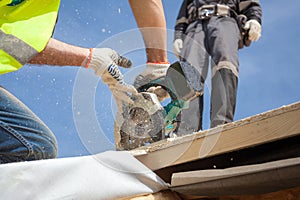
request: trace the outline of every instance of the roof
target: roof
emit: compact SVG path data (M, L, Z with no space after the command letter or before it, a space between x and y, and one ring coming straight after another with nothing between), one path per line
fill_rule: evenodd
M133 155L167 182L171 184L171 189L183 195L202 195L212 196L219 195L254 194L267 193L290 188L300 186L300 180L299 173L295 175L300 169L299 163L300 153L299 142L300 144L300 102L282 107L244 119L208 130L177 138L158 142L145 147L141 147L131 151ZM263 188L261 180L263 181Z
M93 199L97 200L124 199L146 200L151 199L167 200L182 199L202 199L208 197L216 197L223 200L222 196L247 195L273 194L278 195L278 191L284 190L286 195L300 194L300 102L299 102L205 131L199 132L178 138L160 141L128 152L106 152L96 155L6 164L0 165L0 186L2 190L1 197L5 199L55 199Z

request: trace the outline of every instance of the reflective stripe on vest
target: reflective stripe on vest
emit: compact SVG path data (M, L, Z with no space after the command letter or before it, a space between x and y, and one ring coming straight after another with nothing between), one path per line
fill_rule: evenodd
M30 60L37 54L38 54L38 51L23 41L18 38L14 36L9 34L5 34L4 32L0 30L0 49L6 52L20 63L23 65L27 63Z

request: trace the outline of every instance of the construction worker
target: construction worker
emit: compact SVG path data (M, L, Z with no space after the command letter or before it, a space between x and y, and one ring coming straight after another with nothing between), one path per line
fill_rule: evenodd
M201 82L203 86L207 76L210 55L211 59L211 74L212 80L210 122L210 128L233 121L236 103L236 97L238 82L239 61L238 60L238 50L252 41L257 41L261 35L261 22L262 12L259 0L184 0L181 6L177 19L175 27L175 34L173 46L175 54L182 60L187 62L196 67L201 75ZM179 125L177 130L177 134L187 134L202 129L203 95L190 103L189 109L182 111L179 121Z
M103 82L108 85L117 100L127 103L131 102L130 98L124 93L129 92L135 93L137 91L133 87L125 84L117 65L119 65L127 68L131 66L131 62L126 58L121 56L113 50L108 48L94 48L89 49L71 45L57 40L51 37L57 18L57 14L59 7L60 0L47 0L43 1L35 0L0 0L0 74L16 71L27 63L44 65L61 66L79 66L94 70L95 74L101 77ZM0 87L0 163L35 160L42 159L55 158L57 153L57 142L54 135L44 123L27 107L19 100L2 87Z
M88 49L68 44L51 38L56 21L60 2L59 0L47 0L42 2L35 0L0 0L0 75L18 70L26 63L57 66L81 66L95 70L96 75L101 77L103 82L107 84L114 96L116 101L128 103L133 103L124 92L136 93L134 88L125 84L117 65L127 68L131 66L131 61L109 48L102 48ZM2 87L0 87L0 163L4 163L20 161L53 158L57 155L57 143L54 135L44 123L28 108L24 104ZM163 8L161 0L129 0L133 12L144 39L147 56L147 65L146 70L142 74L149 77L149 75L164 76L167 68L169 65L166 54L166 26ZM144 16L146 11L152 18ZM166 96L165 92L160 96Z

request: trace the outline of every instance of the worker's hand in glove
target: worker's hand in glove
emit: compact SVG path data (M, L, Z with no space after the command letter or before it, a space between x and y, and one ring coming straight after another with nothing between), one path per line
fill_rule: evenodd
M159 78L166 76L166 74L167 70L170 65L169 63L147 63L146 66L145 70L135 77L134 83L134 87L138 89L138 88L147 84ZM148 89L148 93L149 92L155 93L160 101L162 101L169 96L167 92L159 86L160 87L152 87Z
M132 64L130 60L126 58L121 56L115 51L109 48L95 48L90 50L90 54L87 62L86 67L94 70L96 75L101 77L103 83L107 84L113 95L118 106L124 103L133 103L130 97L130 94L136 94L137 92L135 88L131 85L127 85L124 81L123 76L119 69L117 65L127 68L131 68Z
M261 27L260 23L256 20L252 20L254 19L247 21L244 27L245 30L249 30L248 35L248 39L252 41L258 41L259 37L260 39L261 33Z
M180 39L175 39L175 41L173 43L173 51L177 58L181 57L180 56L181 51L183 46L183 40L179 38Z

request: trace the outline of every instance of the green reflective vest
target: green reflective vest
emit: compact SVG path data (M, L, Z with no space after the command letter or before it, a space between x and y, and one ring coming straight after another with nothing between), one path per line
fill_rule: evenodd
M57 18L58 9L59 9L60 0L25 0L21 1L9 0L0 0L0 74L11 72L19 69L20 68L37 54L43 50L52 35Z

